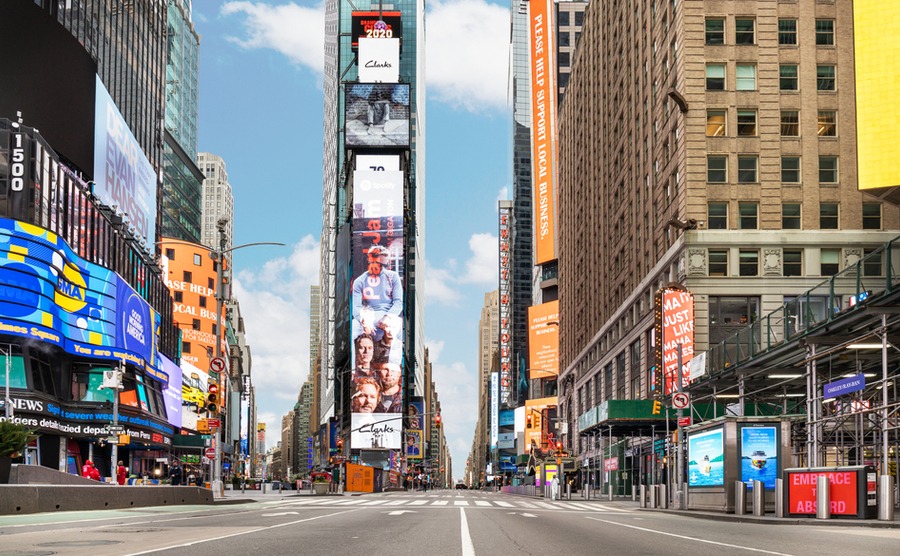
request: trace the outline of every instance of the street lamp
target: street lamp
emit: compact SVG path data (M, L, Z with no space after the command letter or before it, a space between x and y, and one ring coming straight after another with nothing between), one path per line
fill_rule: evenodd
M4 400L5 416L6 420L10 421L14 415L10 395L10 385L11 363L12 350L11 345L7 345L6 351L1 347L0 351L5 357L5 396Z
M210 258L217 262L216 302L217 306L216 319L216 338L215 353L216 358L222 358L222 348L221 350L223 328L222 323L222 312L225 295L223 286L224 272L224 256L228 253L246 247L261 245L271 245L284 246L284 243L276 242L255 242L227 248L226 226L229 218L222 217L218 219L216 226L219 236L219 249L210 251ZM215 439L215 456L212 481L212 488L214 495L224 496L224 488L221 476L222 467L221 426L216 428Z

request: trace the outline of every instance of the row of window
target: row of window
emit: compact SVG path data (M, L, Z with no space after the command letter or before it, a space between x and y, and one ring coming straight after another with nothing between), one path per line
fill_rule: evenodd
M812 272L803 273L804 249L782 249L782 275L789 277L812 275ZM738 249L738 275L744 277L760 276L760 251L756 249ZM729 259L730 249L708 249L708 275L712 277L724 277L729 276ZM840 272L840 248L819 248L820 260L819 276L832 276ZM882 276L882 261L880 256L873 255L866 258L863 263L861 275L871 277Z
M734 22L734 45L752 45L757 44L757 23L755 18L749 17L735 17ZM707 17L705 23L705 41L707 45L721 45L726 44L725 17ZM798 19L783 18L778 20L778 44L784 46L795 46L799 44L798 37ZM815 46L835 46L835 21L831 19L815 19Z
M735 66L735 78L734 91L757 91L757 65L753 63L737 62ZM726 72L726 63L715 62L706 64L706 89L710 91L727 91ZM779 91L799 91L799 64L779 64ZM832 64L816 64L816 90L821 91L836 91L836 66Z
M708 202L707 229L724 230L729 229L728 215L729 211L729 202L725 201ZM738 229L759 229L759 202L738 202ZM826 230L839 230L840 214L840 208L839 203L831 202L820 202L819 207L819 229ZM880 203L862 203L862 230L881 230L882 224L882 208ZM781 229L802 229L802 208L800 203L783 203Z
M737 182L750 184L759 183L759 155L737 154ZM728 170L729 154L712 154L707 156L707 182L714 184L728 183ZM819 155L818 160L818 183L823 184L839 184L839 176L838 157L831 155ZM800 183L800 156L782 156L782 183Z
M736 136L752 137L759 135L758 117L758 110L754 108L737 108L736 113ZM709 108L707 112L706 136L711 137L729 137L728 114L729 110L725 108ZM817 110L817 137L837 137L837 110ZM800 137L800 119L799 110L781 110L780 115L780 136L785 137Z

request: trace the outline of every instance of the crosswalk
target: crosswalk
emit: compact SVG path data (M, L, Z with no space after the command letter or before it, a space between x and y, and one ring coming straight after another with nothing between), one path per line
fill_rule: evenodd
M454 508L463 507L479 508L543 510L630 513L633 509L614 507L602 504L571 501L554 501L535 499L512 499L508 500L468 498L443 495L429 495L393 494L391 495L375 495L355 497L303 497L297 500L283 501L280 505L304 507L318 506L367 507L381 506L386 507L450 507Z

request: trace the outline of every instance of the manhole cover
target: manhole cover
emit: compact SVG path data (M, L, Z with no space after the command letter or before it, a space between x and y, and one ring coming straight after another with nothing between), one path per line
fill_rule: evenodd
M82 541L65 541L45 543L39 544L35 546L48 547L83 547L106 546L118 544L122 544L122 541L100 540L86 540Z

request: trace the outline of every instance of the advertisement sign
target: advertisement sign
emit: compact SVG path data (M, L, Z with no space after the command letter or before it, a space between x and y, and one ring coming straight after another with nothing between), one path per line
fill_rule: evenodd
M423 448L424 431L420 429L407 429L406 434L405 454L408 460L422 460L424 451Z
M36 226L0 217L0 328L4 333L54 344L74 355L119 361L125 360L141 367L152 367L159 372L158 343L160 316L122 278L110 270L82 259L57 235Z
M27 216L33 180L31 173L32 163L32 140L26 133L17 132L8 134L9 140L7 157L8 165L8 204L6 214Z
M490 443L491 449L497 448L499 429L499 408L498 404L499 382L499 374L494 371L491 375L490 408Z
M498 449L510 449L515 448L515 433L498 433Z
M831 515L856 515L858 510L857 504L858 494L858 473L854 470L826 471L803 471L785 470L788 495L787 514L816 514L816 504L817 476L824 475L829 478Z
M861 373L856 375L826 384L823 389L823 398L832 398L863 390L866 384L864 374Z
M351 351L352 380L350 405L353 418L351 448L379 448L399 450L403 444L400 433L402 423L400 418L391 418L385 425L390 431L378 426L365 416L384 414L402 415L404 316L404 300L403 281L405 272L403 215L403 173L398 171L355 170L353 174L353 203L351 253L352 274L351 309L352 314L351 333L353 344ZM367 433L358 427L367 427Z
M400 171L400 157L396 155L369 155L359 154L355 156L356 162L356 170L389 171Z
M552 15L555 9L553 0L534 0L529 3L531 69L532 159L535 264L541 264L556 259L555 220L556 211L554 197L555 193L557 140L556 117L557 90L553 56L556 47L555 30L552 20Z
M168 381L163 390L163 395L168 421L173 427L181 428L183 420L182 416L183 396L183 384L182 370L164 355L160 355L160 359L162 366L162 372L167 375Z
M499 330L500 382L499 403L504 406L509 406L512 390L511 328L511 297L512 275L510 261L512 202L501 202L499 208L499 314L500 322Z
M508 426L515 426L515 411L510 409L508 410L501 410L499 413L499 427Z
M690 380L690 370L689 366L694 354L694 314L693 297L691 293L683 290L663 289L658 292L656 298L656 326L661 333L662 341L663 393L667 396L677 389L676 385L678 370L678 345L681 344L682 360L682 385L688 384Z
M604 459L604 471L618 471L618 458L613 457Z
M359 39L363 38L382 39L402 39L402 20L400 11L354 11L351 15L351 47L356 48L359 44Z
M359 147L372 148L408 148L410 144L410 85L405 83L349 83L344 86L346 90L345 105L345 146L349 148Z
M157 175L152 165L146 157L103 83L98 76L96 82L94 173L94 192L104 204L116 208L117 212L124 215L124 221L135 227L135 234L149 247L155 242Z
M181 403L182 427L193 430L199 430L197 422L201 416L197 409L204 406L208 390L209 374L205 371L182 359L180 372L182 385L182 399Z
M422 429L424 426L424 400L420 398L414 399L407 404L407 409L406 429Z
M528 308L529 332L529 345L530 379L559 376L559 301L557 300Z
M401 419L397 416L388 414L368 413L351 413L351 448L356 449L399 449L402 443L401 434Z
M699 487L722 486L724 482L724 473L723 428L717 428L688 436L688 470L690 487Z
M399 39L393 38L360 38L359 43L358 58L358 69L359 81L365 83L396 83L399 79L399 73L400 59L399 55L400 47Z
M752 489L754 480L762 481L766 489L774 489L776 480L779 476L778 469L778 430L776 426L750 426L746 425L741 428L740 440L741 468L741 480L748 484L748 488Z
M551 397L526 400L525 407L526 422L525 431L525 448L527 452L531 447L540 448L547 445L549 441L548 435L551 431L553 423L545 422L545 418L548 410L556 407L559 399L555 396Z

